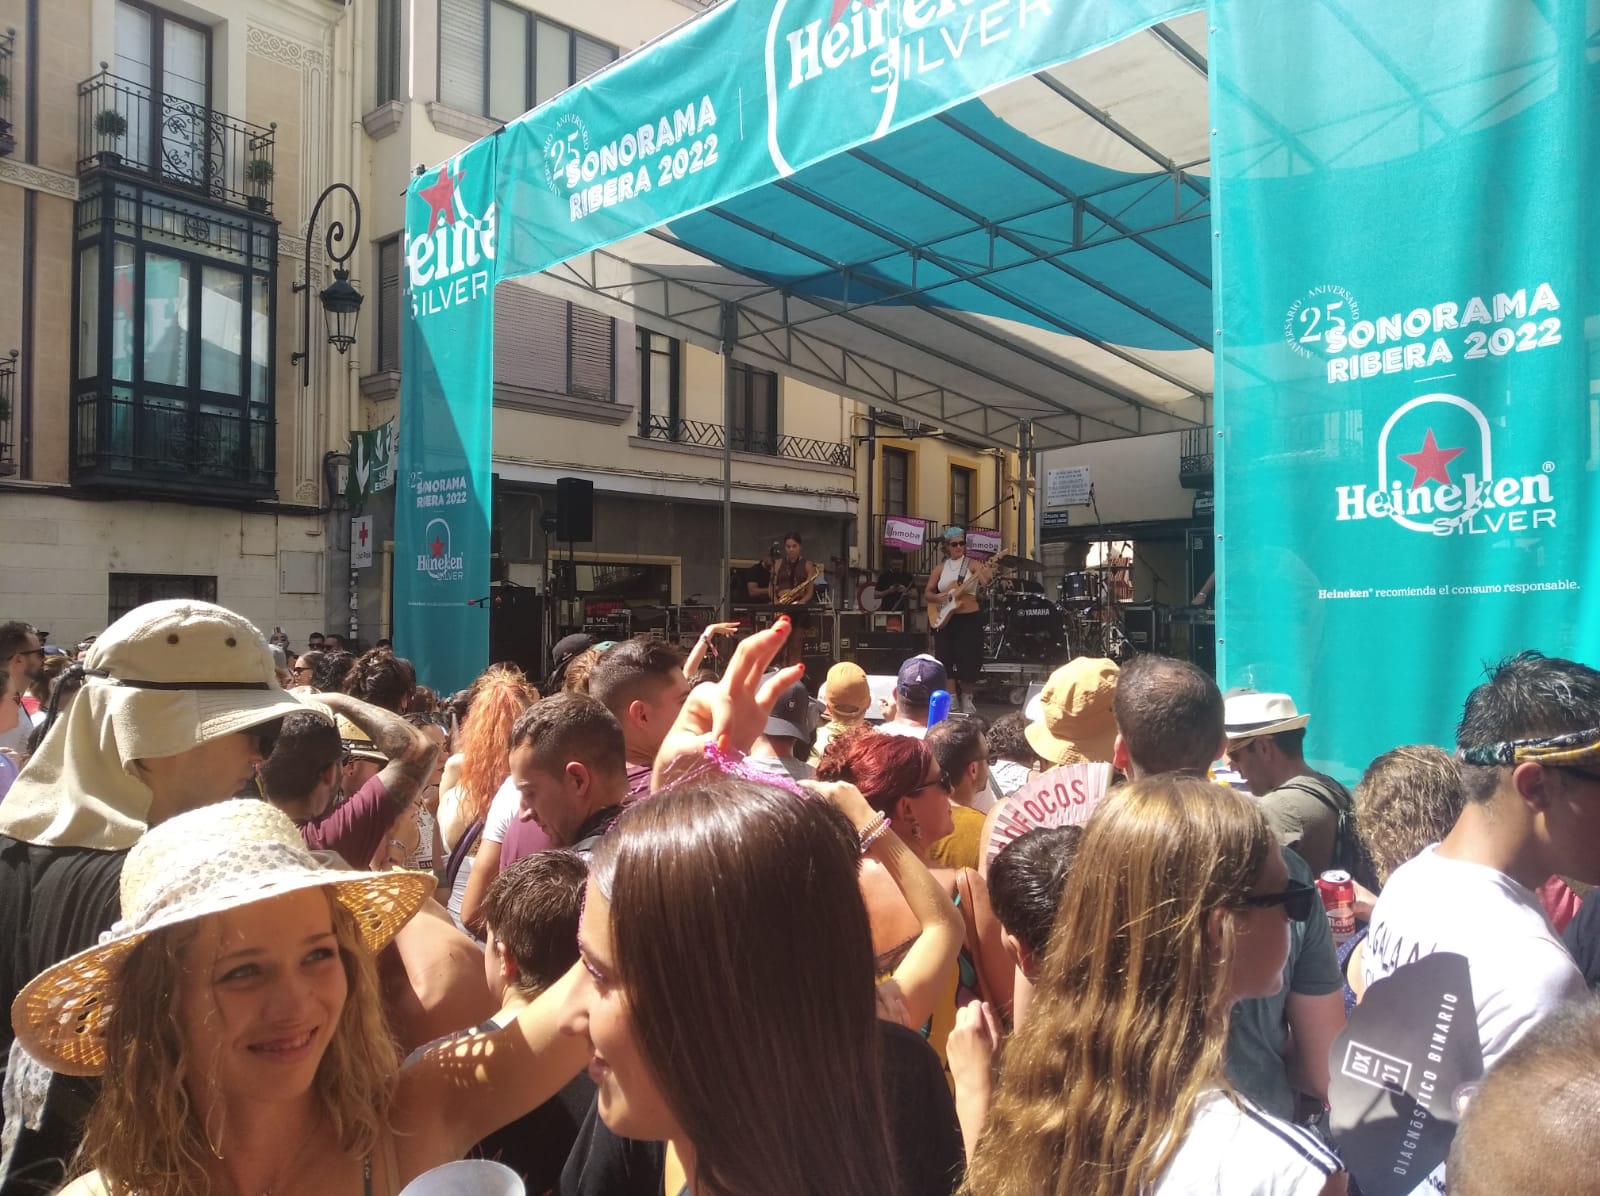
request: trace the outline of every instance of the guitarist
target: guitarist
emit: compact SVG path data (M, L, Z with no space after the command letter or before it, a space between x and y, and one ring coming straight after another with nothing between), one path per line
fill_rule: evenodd
M784 538L782 559L778 561L773 571L771 590L773 603L801 609L788 610L794 630L785 645L781 665L786 666L800 661L806 628L809 624L809 614L806 609L812 600L817 574L816 566L803 557L803 543L799 534L791 530Z
M944 666L952 688L952 708L967 713L976 713L974 697L982 663L983 630L976 590L977 585L989 581L992 571L985 563L966 560L966 532L957 526L945 529L942 539L947 558L930 573L923 593L931 619L954 599L954 609L935 631L935 654Z

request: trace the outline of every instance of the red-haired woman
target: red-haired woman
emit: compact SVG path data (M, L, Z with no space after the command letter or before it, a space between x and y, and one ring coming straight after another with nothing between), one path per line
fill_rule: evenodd
M444 884L449 890L448 909L457 922L470 924L477 904L498 871L498 843L494 844L492 857L484 855L481 840L491 803L509 776L509 748L511 725L540 695L515 665L496 664L479 676L468 692L467 711L455 737L456 754L448 761L441 783L438 822L446 858ZM482 864L483 870L473 884L473 871Z
M847 781L857 787L874 809L888 818L891 829L932 874L961 911L966 929L965 944L953 972L945 966L932 973L908 967L920 927L893 880L869 859L861 874L861 887L868 911L880 976L894 975L905 1004L907 1025L922 1029L942 1059L957 1007L978 999L989 1002L1002 1016L1009 1017L1014 969L1002 943L1000 925L990 910L986 884L975 870L942 868L928 855L932 844L954 829L950 805L951 785L923 740L862 730L830 742L815 772L819 780Z

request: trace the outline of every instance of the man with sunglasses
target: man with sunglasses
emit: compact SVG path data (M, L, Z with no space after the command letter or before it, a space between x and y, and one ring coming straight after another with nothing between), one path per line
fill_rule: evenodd
M43 673L45 654L41 637L34 627L22 621L0 622L0 662L4 662L5 673L0 691L0 750L7 750L20 757L25 751L32 723L22 704L22 696Z
M1275 996L1239 1001L1231 1013L1225 1063L1231 1084L1267 1111L1286 1120L1317 1120L1329 1085L1328 1050L1345 1023L1342 979L1325 912L1315 889L1313 872L1295 851L1281 847L1289 879L1284 889L1250 896L1251 905L1282 904L1290 919L1290 945L1282 988ZM1138 655L1122 667L1112 705L1118 730L1112 761L1132 779L1169 771L1205 776L1228 742L1224 699L1216 683L1206 672L1187 662L1154 655ZM1305 1116L1297 1118L1297 1093L1307 1097Z
M1483 1061L1486 1069L1535 1024L1562 1003L1585 995L1584 977L1547 919L1534 891L1554 874L1592 884L1600 881L1600 672L1577 662L1525 652L1491 669L1487 680L1469 693L1457 731L1457 752L1466 804L1446 838L1396 869L1375 905L1363 958L1363 977L1368 988L1413 961L1436 952L1460 953L1468 963ZM1442 1165L1417 1192L1445 1190Z

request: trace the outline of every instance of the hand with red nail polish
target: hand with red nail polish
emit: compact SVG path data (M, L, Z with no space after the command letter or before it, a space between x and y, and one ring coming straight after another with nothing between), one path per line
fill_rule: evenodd
M707 744L714 740L725 754L748 752L763 731L770 711L783 691L803 676L803 666L797 665L767 675L773 661L778 657L791 632L787 616L781 616L772 627L753 633L738 644L720 681L700 684L691 692L656 757L652 789L665 788L674 774L700 762Z

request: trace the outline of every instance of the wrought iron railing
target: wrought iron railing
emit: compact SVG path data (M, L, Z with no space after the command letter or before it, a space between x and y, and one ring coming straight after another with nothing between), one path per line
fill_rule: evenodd
M16 144L12 129L12 92L14 80L14 64L15 30L8 27L0 37L0 157L8 156L14 152Z
M1180 433L1180 451L1179 472L1180 484L1188 488L1207 488L1212 482L1214 467L1213 427L1206 427L1186 429Z
M730 443L733 450L780 457L792 460L849 469L853 465L852 447L848 444L734 427ZM646 439L721 449L724 445L724 430L722 424L690 419L673 419L664 415L646 415L641 417L639 436Z
M137 396L126 387L114 387L108 394L93 385L74 396L73 475L75 481L146 485L160 489L232 489L268 492L273 487L272 420L269 415L177 398Z
M79 170L115 169L153 177L167 184L197 192L214 200L270 212L274 169L275 124L265 128L113 75L102 62L102 71L78 86Z
M16 472L17 451L15 429L18 425L17 410L16 382L19 351L13 348L6 357L0 358L0 476L6 476Z

